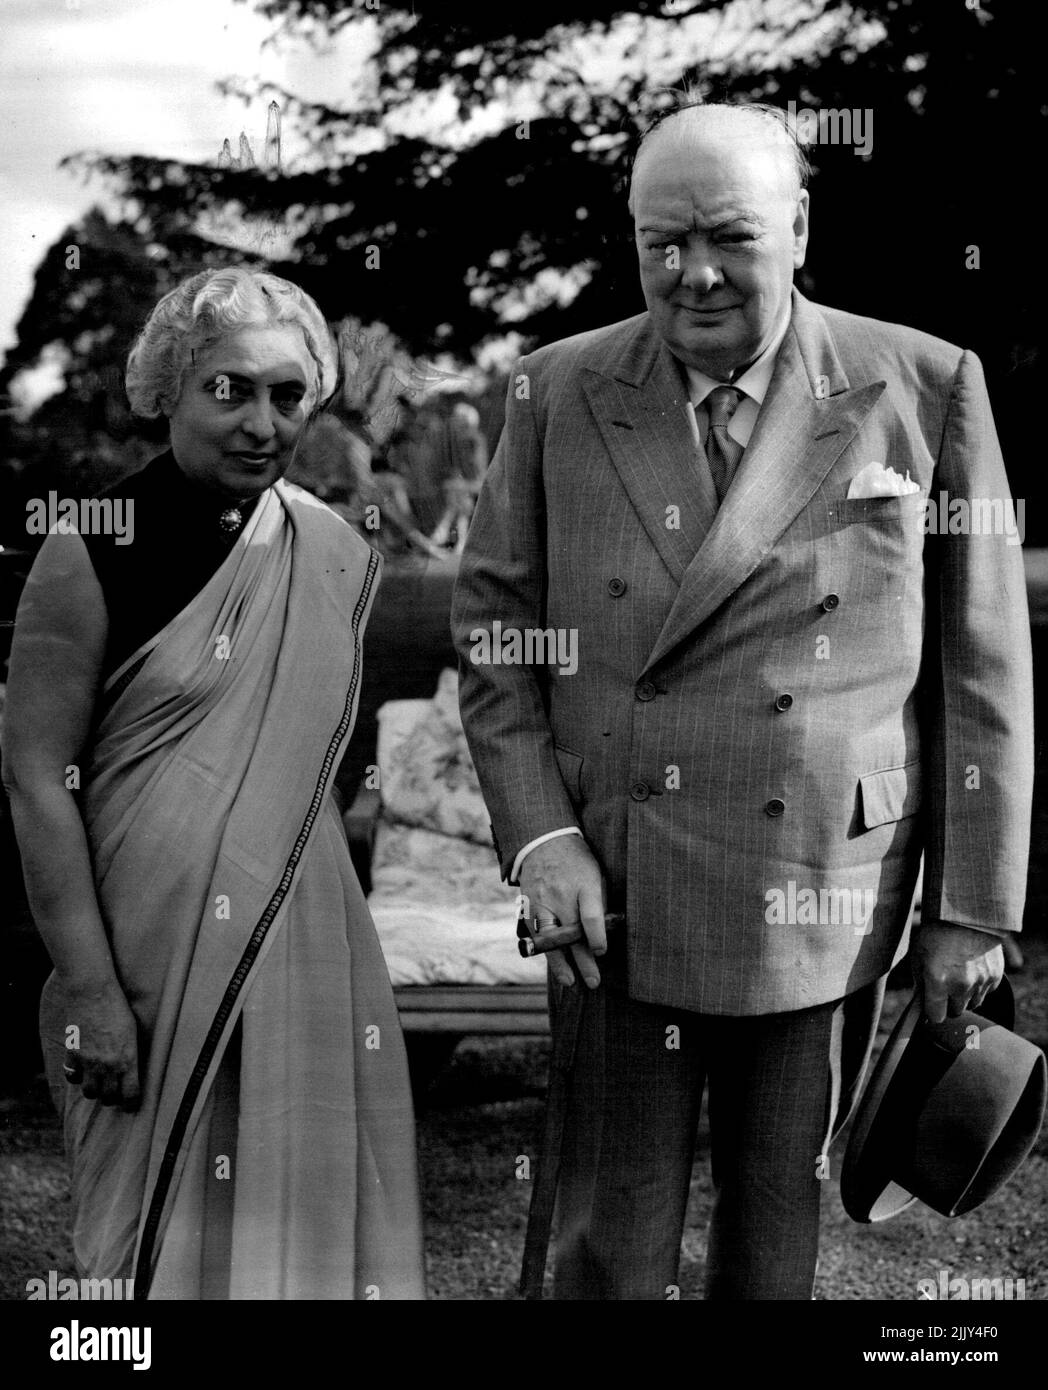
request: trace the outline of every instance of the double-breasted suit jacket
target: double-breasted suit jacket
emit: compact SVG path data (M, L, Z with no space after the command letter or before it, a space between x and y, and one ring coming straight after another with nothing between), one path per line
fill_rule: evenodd
M974 354L913 330L816 306L794 291L791 320L747 449L720 507L694 429L683 372L644 315L551 345L521 360L510 383L506 424L473 518L453 607L464 721L506 878L521 847L550 830L577 825L602 868L610 904L625 907L629 992L637 999L719 1015L789 1011L842 997L888 970L902 940L924 851L923 917L1005 933L1020 928L1026 881L1033 755L1030 644L1021 550L981 369ZM577 664L523 664L508 635L561 630L564 652L577 639ZM852 478L874 461L920 485L912 495L847 497Z

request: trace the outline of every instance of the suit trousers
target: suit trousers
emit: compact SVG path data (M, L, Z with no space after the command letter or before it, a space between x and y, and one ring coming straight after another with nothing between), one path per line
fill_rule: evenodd
M792 1012L744 1017L703 1015L631 1000L613 971L585 1001L568 1101L557 1202L554 1298L640 1301L674 1296L702 1096L707 1085L715 1201L709 1231L705 1295L709 1300L808 1300L812 1297L818 1250L819 1204L829 1142L850 1115L871 1052L887 979L886 975L842 999ZM552 1027L558 1028L563 987L550 983Z

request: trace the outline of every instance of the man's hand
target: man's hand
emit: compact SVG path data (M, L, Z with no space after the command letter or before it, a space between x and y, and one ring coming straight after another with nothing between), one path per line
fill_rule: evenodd
M1000 937L971 928L939 922L931 922L920 926L914 937L912 950L915 963L915 975L922 989L925 1014L931 1023L940 1023L948 1016L955 1017L968 1009L976 1009L1001 981L1004 971L1004 960Z
M539 845L526 856L520 870L520 890L527 897L532 914L541 908L551 912L565 925L581 921L587 939L569 948L586 984L593 989L601 982L595 957L606 951L604 891L602 876L597 862L581 837L576 835L563 835ZM549 968L558 983L569 986L575 984L575 977L564 951L552 951L548 953Z

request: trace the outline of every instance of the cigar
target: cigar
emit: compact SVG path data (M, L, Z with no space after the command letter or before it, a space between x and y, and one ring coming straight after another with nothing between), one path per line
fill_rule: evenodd
M563 925L550 913L519 917L517 924L518 950L521 958L530 958L554 950L561 949L585 940L585 934L581 923ZM607 913L604 917L605 930L610 932L624 925L625 917L624 913Z

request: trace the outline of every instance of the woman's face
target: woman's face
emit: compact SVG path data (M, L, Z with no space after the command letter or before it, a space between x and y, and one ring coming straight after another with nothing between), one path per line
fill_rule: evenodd
M299 327L289 325L245 328L196 353L195 359L185 375L180 398L168 415L172 448L177 464L189 478L230 500L245 500L264 491L285 473L291 462L309 413L316 370Z

